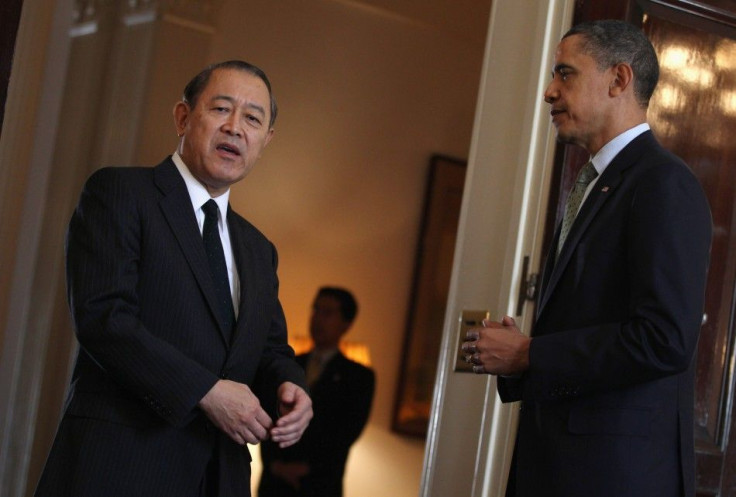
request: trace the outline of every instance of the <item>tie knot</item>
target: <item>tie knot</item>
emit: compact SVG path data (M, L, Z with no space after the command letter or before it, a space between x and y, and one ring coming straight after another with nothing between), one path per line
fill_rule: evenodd
M598 176L598 173L593 165L592 161L589 161L581 170L576 181L577 183L581 183L587 186L592 180Z
M217 203L213 199L209 199L208 201L204 203L201 207L207 218L214 218L214 220L217 220L217 216L218 208Z
M324 354L320 352L316 351L313 351L311 355L311 360L314 364L319 365L323 364L324 358Z

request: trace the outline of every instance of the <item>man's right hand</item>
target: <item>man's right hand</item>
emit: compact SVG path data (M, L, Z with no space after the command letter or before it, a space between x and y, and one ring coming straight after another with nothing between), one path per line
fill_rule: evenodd
M247 385L227 380L219 380L199 402L199 406L205 413L212 423L225 433L239 445L256 444L267 439L273 422L270 417L260 405L259 401Z
M466 357L466 361L472 363L474 372L480 374L485 373L497 375L514 375L526 371L529 367L529 348L532 339L521 332L517 327L513 318L505 316L500 323L489 320L482 320L482 328L467 330L465 340L461 348Z

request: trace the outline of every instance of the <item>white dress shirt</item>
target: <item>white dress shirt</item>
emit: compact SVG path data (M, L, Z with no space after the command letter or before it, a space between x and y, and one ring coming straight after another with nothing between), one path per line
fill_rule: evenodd
M226 219L230 190L217 197L211 197L206 189L191 173L178 153L174 152L171 158L185 181L200 231L202 234L205 216L202 208L203 204L212 198L218 204L218 227L226 263L236 320L238 316L239 305L240 283L234 260L228 225Z
M585 200L594 187L605 170L615 157L624 148L635 138L646 131L650 129L649 123L642 123L620 134L603 146L591 159L594 167L599 175L589 184L587 188L580 206L582 206Z

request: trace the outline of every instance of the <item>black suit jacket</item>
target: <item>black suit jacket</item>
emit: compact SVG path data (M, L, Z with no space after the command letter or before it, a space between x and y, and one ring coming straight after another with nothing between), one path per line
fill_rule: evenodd
M617 155L599 179L581 209L557 261L553 260L559 229L546 264L530 350L530 369L520 378L499 378L499 392L504 401L522 400L516 455L516 490L518 496L674 497L694 495L693 391L694 373L693 360L704 307L704 295L712 229L710 213L703 191L686 164L659 145L650 131L636 138Z
M275 397L275 386L287 380L304 386L304 375L286 341L286 324L278 297L277 256L273 245L247 221L228 208L227 220L241 286L239 315L231 343L226 342L218 316L213 283L191 201L184 181L170 158L155 168L104 168L93 174L86 184L69 226L67 241L67 272L68 296L80 348L63 417L36 496L196 496L209 459L218 457L222 496L249 495L249 454L247 448L239 447L210 423L196 404L221 377L250 385L260 397Z
M271 442L260 444L264 468L258 492L259 497L341 497L343 493L343 479L345 467L351 445L356 441L368 420L375 386L375 376L372 370L353 361L338 352L325 366L320 376L311 388L314 416L301 440L293 446L283 450ZM306 462L310 467L310 474L302 479L300 491L296 492L284 482L269 472L269 467L274 460ZM306 370L309 354L297 355L297 362Z

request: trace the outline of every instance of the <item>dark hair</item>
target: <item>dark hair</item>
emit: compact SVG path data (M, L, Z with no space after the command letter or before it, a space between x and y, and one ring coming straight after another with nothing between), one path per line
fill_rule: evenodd
M340 312L344 320L349 323L352 323L356 316L358 311L358 304L351 292L343 288L337 287L324 286L319 289L317 297L326 296L334 298L340 303Z
M597 61L599 69L603 70L620 63L626 63L631 66L634 74L634 93L641 107L647 107L659 79L659 66L656 53L652 45L642 30L627 22L618 20L600 20L578 24L573 27L564 35L562 39L574 35L579 35L583 36L582 47L583 51Z
M276 101L273 95L270 82L263 70L247 62L239 60L229 60L210 65L197 74L185 87L183 95L183 101L193 108L196 104L198 98L204 90L213 72L219 69L233 69L243 71L258 77L262 80L268 89L270 101L270 113L269 128L273 127L278 111Z

